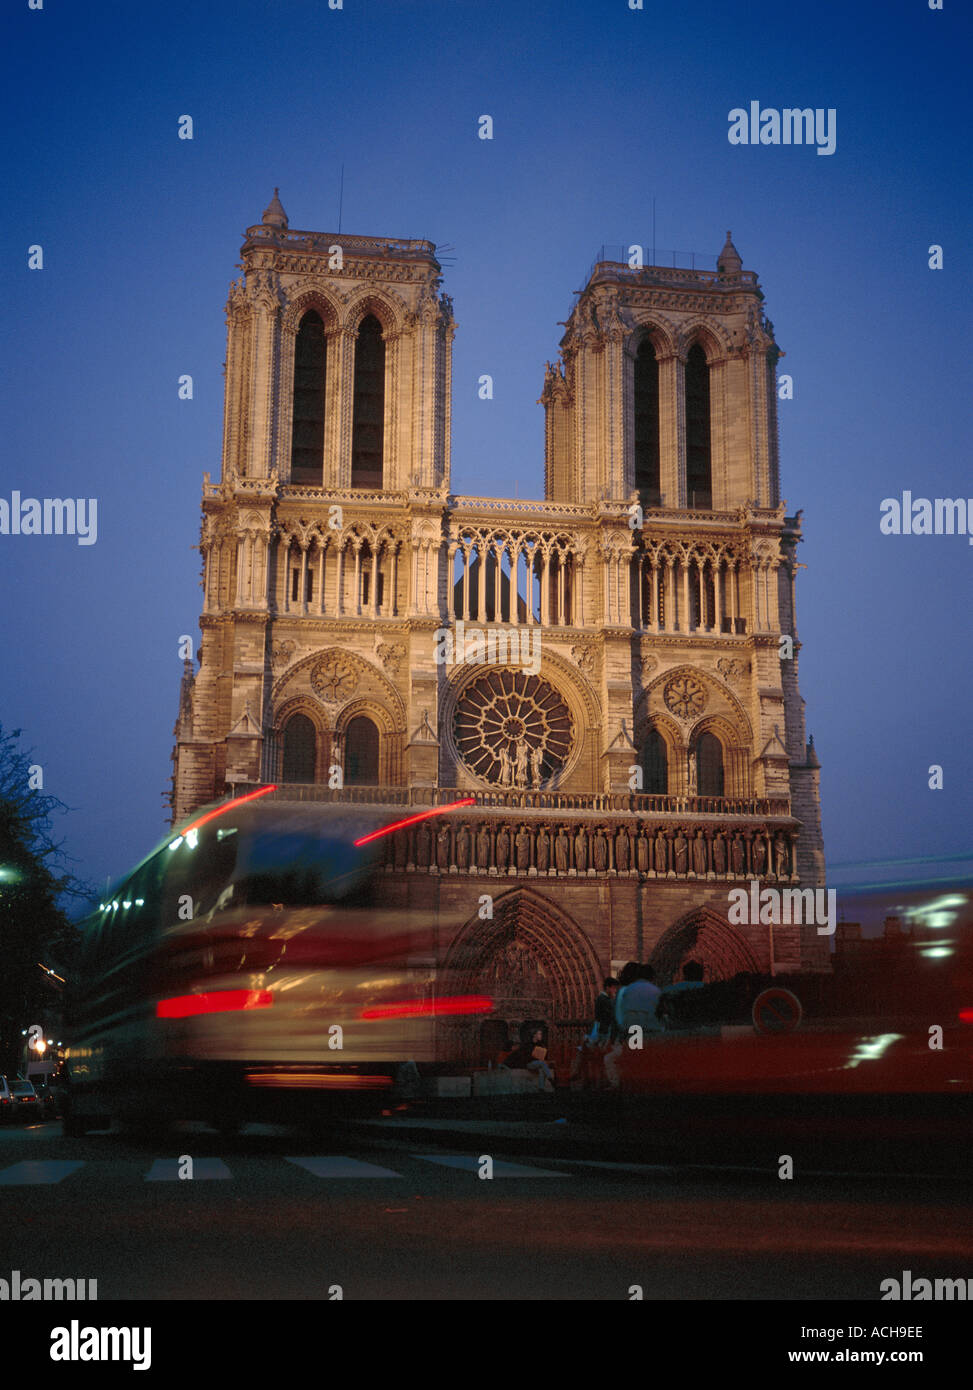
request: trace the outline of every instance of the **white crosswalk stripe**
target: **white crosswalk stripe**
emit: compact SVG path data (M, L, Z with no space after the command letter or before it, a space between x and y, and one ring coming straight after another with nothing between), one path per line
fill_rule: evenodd
M84 1161L50 1160L31 1160L18 1162L0 1171L0 1186L47 1185L58 1183L84 1165Z
M125 1180L157 1182L231 1180L241 1176L240 1167L248 1161L239 1155L232 1167L218 1157L193 1157L191 1178L179 1178L180 1167L185 1167L179 1158L160 1158L153 1160L147 1171L132 1159L123 1164ZM103 1180L108 1169L118 1173L118 1167L102 1160L93 1163L80 1160L29 1160L16 1163L0 1170L0 1186L55 1185L82 1169L87 1169L82 1181ZM282 1159L320 1179L406 1179L407 1175L393 1169L347 1155L291 1156ZM409 1154L410 1159L476 1175L481 1171L481 1157L477 1155L433 1154ZM530 1178L569 1177L570 1173L500 1160L493 1160L492 1177Z
M568 1177L567 1173L497 1160L494 1160L492 1170L493 1177ZM475 1173L480 1171L481 1157L462 1155L414 1155L423 1161L447 1167Z
M318 1177L325 1178L400 1178L402 1175L390 1169L349 1157L337 1156L323 1156L321 1157L288 1157L286 1161L304 1169Z
M229 1179L234 1176L230 1169L220 1158L202 1158L192 1159L191 1178L180 1179L180 1169L183 1165L179 1159L157 1159L145 1176L146 1181L191 1181Z

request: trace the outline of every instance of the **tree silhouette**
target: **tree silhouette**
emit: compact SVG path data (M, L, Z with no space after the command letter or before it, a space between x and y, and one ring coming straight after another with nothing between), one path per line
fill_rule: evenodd
M68 809L59 799L39 789L33 753L20 747L21 730L6 731L0 724L0 1070L14 1074L22 1064L24 1040L23 1030L36 1021L47 1027L57 1027L60 1013L59 983L41 968L47 966L63 976L70 968L79 934L59 903L64 897L89 897L91 890L66 869L63 846L53 838L53 816Z

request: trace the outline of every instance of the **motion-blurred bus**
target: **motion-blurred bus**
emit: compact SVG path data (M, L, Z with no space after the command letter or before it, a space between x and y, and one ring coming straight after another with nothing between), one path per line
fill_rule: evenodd
M397 827L370 806L267 801L267 787L199 811L181 828L176 828L126 876L84 924L78 969L66 993L68 1044L64 1132L75 1135L116 1122L145 1129L174 1120L205 1120L227 1131L252 1118L302 1119L316 1115L379 1109L390 1100L415 1094L424 1074L443 1065L436 1027L442 1015L489 1013L491 1000L441 998L436 993L434 917L391 908L383 901L382 838Z

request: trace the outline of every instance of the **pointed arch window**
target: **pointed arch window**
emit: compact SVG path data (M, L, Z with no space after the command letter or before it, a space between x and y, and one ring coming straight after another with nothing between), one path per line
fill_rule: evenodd
M357 716L349 722L345 735L345 766L344 779L345 785L375 785L378 781L379 746L379 734L375 723L366 716Z
M648 794L665 795L668 791L668 766L667 747L664 739L657 729L653 728L649 732L643 747L642 765L643 771L643 793Z
M316 732L313 722L305 715L295 714L287 721L283 735L282 779L284 783L311 783L315 782L316 758Z
M711 421L709 367L703 347L697 342L689 351L685 371L686 467L687 500L690 507L712 508Z
M644 505L661 505L660 479L659 386L659 368L654 346L649 338L645 336L638 349L634 369L634 452L635 486Z
M702 734L696 744L697 793L700 797L724 797L724 768L722 744L716 736L708 732Z
M308 310L301 319L295 343L291 470L293 481L316 486L323 485L325 402L327 353L327 341L321 316L314 310Z
M383 483L385 374L385 344L380 323L374 315L368 315L362 320L356 341L354 368L354 399L352 445L352 487L381 488Z

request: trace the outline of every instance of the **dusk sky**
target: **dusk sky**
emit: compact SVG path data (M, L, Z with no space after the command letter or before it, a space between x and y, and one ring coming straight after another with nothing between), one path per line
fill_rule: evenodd
M757 271L795 395L780 404L782 494L805 525L797 592L801 687L819 758L827 862L968 854L973 757L969 735L972 546L965 535L883 536L878 525L885 497L971 498L970 13L958 0L935 12L922 0L794 6L647 0L642 12L622 0L345 0L341 11L320 0L80 3L9 1L2 21L7 214L2 220L5 319L0 496L97 498L97 543L80 546L74 537L0 535L3 636L0 723L22 728L51 792L73 809L57 823L76 873L98 885L135 863L162 834L181 671L179 635L199 636L199 508L203 471L220 476L226 297L243 237L278 188L293 229L338 231L339 172L344 164L343 232L431 239L439 245L458 326L453 355L452 491L469 495L543 496L543 371L601 244L651 246L655 202L657 260L713 269L728 228L748 270ZM835 109L836 150L728 143L728 112L751 104ZM494 400L477 399L480 374L494 376ZM178 377L193 375L194 400L178 400ZM493 116L494 140L476 137L480 115ZM43 246L43 270L27 269L30 245ZM929 790L930 765L943 766L944 789ZM183 114L195 123L191 142L176 136ZM943 247L943 269L928 268L932 245Z

